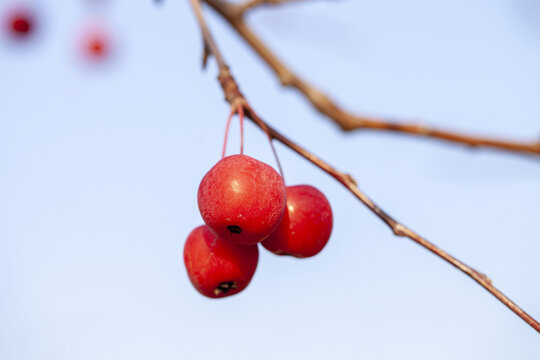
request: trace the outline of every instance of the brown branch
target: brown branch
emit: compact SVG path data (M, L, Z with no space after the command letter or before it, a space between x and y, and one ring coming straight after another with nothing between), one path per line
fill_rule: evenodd
M248 11L249 10L265 5L279 5L297 2L306 1L304 0L246 0L245 2L238 5L241 10L242 14Z
M190 0L202 32L206 51L210 51L216 59L220 59L218 63L219 72L218 79L224 92L226 101L234 108L239 105L243 106L247 117L249 118L272 138L277 140L306 159L337 180L378 217L389 226L395 235L408 238L431 252L463 272L483 287L540 334L540 324L516 304L496 288L487 276L462 262L400 223L375 204L371 199L358 188L355 181L351 176L336 169L283 135L263 121L253 110L241 92L238 86L213 39L203 16L200 0Z
M320 112L336 123L344 131L348 131L364 129L393 132L426 138L435 139L468 146L494 149L529 155L540 155L540 141L534 142L524 142L498 139L476 136L434 128L429 126L413 123L403 123L381 118L356 115L344 110L325 94L310 84L290 70L262 41L246 24L244 20L245 5L236 5L224 0L204 0L218 12L236 31L266 63L275 73L283 86L295 88L308 99L311 104Z

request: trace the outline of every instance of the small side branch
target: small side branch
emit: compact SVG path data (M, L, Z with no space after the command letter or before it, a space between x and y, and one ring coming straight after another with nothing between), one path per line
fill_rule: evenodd
M327 95L297 75L281 61L249 27L245 22L243 17L246 5L257 3L262 5L265 1L252 1L242 5L236 5L224 0L204 0L220 14L252 48L274 72L283 86L295 88L321 113L337 124L343 131L366 130L384 131L410 135L425 138L435 139L476 148L486 148L536 156L540 156L540 141L532 142L526 142L489 138L435 128L429 126L413 123L403 123L377 117L361 116L354 114L343 109Z

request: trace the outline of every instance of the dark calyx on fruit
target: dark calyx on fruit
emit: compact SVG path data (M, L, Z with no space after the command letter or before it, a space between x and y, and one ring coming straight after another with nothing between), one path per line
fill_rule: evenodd
M236 289L237 289L237 285L236 282L232 281L227 281L219 284L214 290L214 294L217 296L221 294L221 293L226 294L231 290Z
M232 234L241 234L242 230L239 226L235 225L230 225L226 227L230 232Z

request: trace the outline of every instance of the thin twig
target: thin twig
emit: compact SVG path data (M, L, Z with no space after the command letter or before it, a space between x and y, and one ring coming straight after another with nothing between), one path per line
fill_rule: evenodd
M244 13L257 7L259 7L265 5L279 5L296 2L304 1L306 0L246 0L246 1L238 5L242 12L243 13Z
M227 66L221 54L217 48L217 46L207 27L201 27L202 34L204 47L202 64L203 62L203 67L205 67L210 54L214 56L218 65L219 69L227 67ZM199 23L204 22L203 15L201 11L195 11L195 14Z
M540 324L516 304L493 286L492 281L485 275L462 262L400 223L375 204L371 199L358 188L355 181L351 176L336 169L283 135L263 121L252 109L241 92L227 65L223 60L208 28L203 15L200 0L190 0L197 18L206 44L214 44L208 48L216 58L222 59L218 64L219 70L218 80L224 92L226 101L233 107L241 104L245 111L246 116L273 138L277 140L306 159L337 180L378 217L389 226L395 235L402 237L406 237L410 239L460 270L473 279L533 328L540 333Z
M381 118L356 115L344 110L325 94L294 73L278 58L250 28L245 22L243 17L245 10L241 5L236 5L224 0L204 0L222 16L251 47L266 63L275 73L283 86L295 88L308 99L315 108L334 122L344 131L349 131L365 129L391 132L441 140L471 147L477 147L495 149L517 153L540 156L540 141L534 142L524 142L475 136L457 132L439 129L415 123L403 123Z

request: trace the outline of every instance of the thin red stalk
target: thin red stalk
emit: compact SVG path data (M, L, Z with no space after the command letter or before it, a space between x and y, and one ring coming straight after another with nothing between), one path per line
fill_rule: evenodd
M228 136L231 122L232 118L235 113L235 110L232 110L227 120L225 132L224 141L222 152L222 158L224 158L225 157L228 140Z
M281 163L273 142L273 137L265 123L262 121L260 119L256 114L252 108L246 103L245 105L249 110L249 111L252 116L251 118L255 121L258 126L264 131L268 138L270 146L274 155L278 168L279 171L284 183L285 183L284 173L282 168Z
M242 106L240 105L239 104L237 110L239 119L240 127L240 135L241 141L240 150L240 154L243 155L244 143L244 111Z

